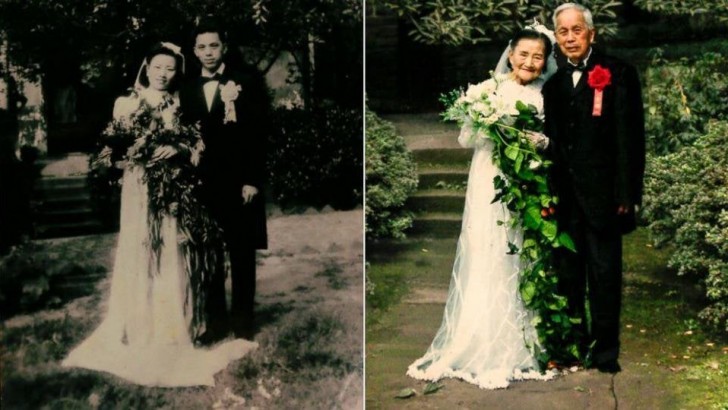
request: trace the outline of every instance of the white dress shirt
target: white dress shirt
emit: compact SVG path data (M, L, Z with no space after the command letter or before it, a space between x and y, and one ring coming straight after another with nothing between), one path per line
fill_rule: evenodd
M583 70L574 70L572 74L573 87L574 86L575 88L580 79L583 74ZM588 63L588 60L591 55L592 51L591 47L587 55L582 61L585 67ZM570 64L573 66L577 66L577 64L572 62L572 61L567 59L568 64Z
M219 86L219 81L210 81L205 83L203 87L205 97L208 111L210 111L217 87ZM216 74L222 75L226 66L223 62L218 69L213 73L209 71L203 67L202 70L201 76L209 78L214 76Z

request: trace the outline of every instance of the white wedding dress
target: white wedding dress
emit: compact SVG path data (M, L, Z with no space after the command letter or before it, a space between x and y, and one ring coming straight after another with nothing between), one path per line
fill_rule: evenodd
M495 176L502 175L492 161L492 142L488 139L472 137L472 128L464 126L458 139L462 146L475 148L469 172L464 214L442 324L425 355L409 366L407 374L415 379L435 381L445 377L459 378L485 389L506 388L512 380L534 379L547 380L555 376L549 372L542 374L532 351L538 340L535 328L530 324L531 317L521 298L519 290L519 274L522 263L517 255L507 255L509 241L520 247L522 240L522 231L499 225L497 221L509 221L510 213L501 202L491 203L496 193L493 181ZM496 92L501 98L514 104L518 100L535 106L543 114L543 104L540 90L543 83L540 79L524 87L509 79L499 84Z
M120 229L111 282L108 310L102 324L61 362L64 367L78 367L111 373L136 384L152 386L177 386L214 385L214 375L234 360L240 358L257 347L257 343L240 339L221 343L209 349L194 348L189 331L192 299L182 251L178 243L177 220L173 217L165 216L162 221L161 234L163 241L157 272L151 250L145 243L149 237L149 223L147 217L147 188L142 179L144 170L137 166L126 166L122 182ZM114 118L120 118L133 112L139 104L133 96L118 99L114 109ZM161 103L162 93L146 88L139 94L154 106Z

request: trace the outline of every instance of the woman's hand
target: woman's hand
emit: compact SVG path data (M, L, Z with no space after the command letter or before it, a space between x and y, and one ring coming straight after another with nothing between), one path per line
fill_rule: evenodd
M164 160L168 159L177 154L178 151L176 147L166 145L156 148L153 154L151 160L151 164L160 160Z
M544 135L543 133L531 131L526 131L525 134L526 137L531 143L535 148L542 150L547 148L549 144L549 138Z

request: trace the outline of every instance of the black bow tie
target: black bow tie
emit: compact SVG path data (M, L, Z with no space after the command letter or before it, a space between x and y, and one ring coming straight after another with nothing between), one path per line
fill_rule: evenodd
M210 77L202 76L200 78L201 83L204 84L205 84L211 81L221 81L221 77L222 77L220 73L216 73Z
M576 65L575 65L569 62L567 62L566 66L566 70L568 74L573 74L574 71L581 71L585 70L586 66L584 62L583 61Z

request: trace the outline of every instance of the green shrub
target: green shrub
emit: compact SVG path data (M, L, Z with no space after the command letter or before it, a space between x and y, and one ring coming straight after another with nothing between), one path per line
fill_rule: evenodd
M404 237L404 231L412 225L412 214L404 209L404 204L407 198L416 190L418 182L416 167L412 155L407 149L403 138L397 134L394 127L391 123L382 120L373 113L367 109L366 116L366 187L367 191L366 202L366 232L368 239L389 237L398 238Z
M690 275L704 282L709 305L700 313L700 317L715 328L728 332L728 156L725 151L728 146L728 121L711 121L707 126L707 133L696 140L694 144L669 155L650 158L647 163L645 182L644 214L650 222L650 231L657 245L674 244L676 249L668 264L677 269L679 275Z
M334 106L321 108L312 112L300 108L288 109L280 108L274 111L272 120L273 128L269 141L268 169L269 173L268 188L275 202L284 208L307 206L323 207L328 204L338 209L352 208L361 203L362 191L362 120L360 111L343 109Z
M663 58L661 49L654 49L650 67L646 70L643 93L646 106L646 127L648 152L658 155L663 155L677 150L682 147L690 145L700 136L705 134L705 127L711 118L726 118L728 114L728 79L724 74L728 65L728 58L718 53L707 53L695 58L683 58L678 61L668 61Z

